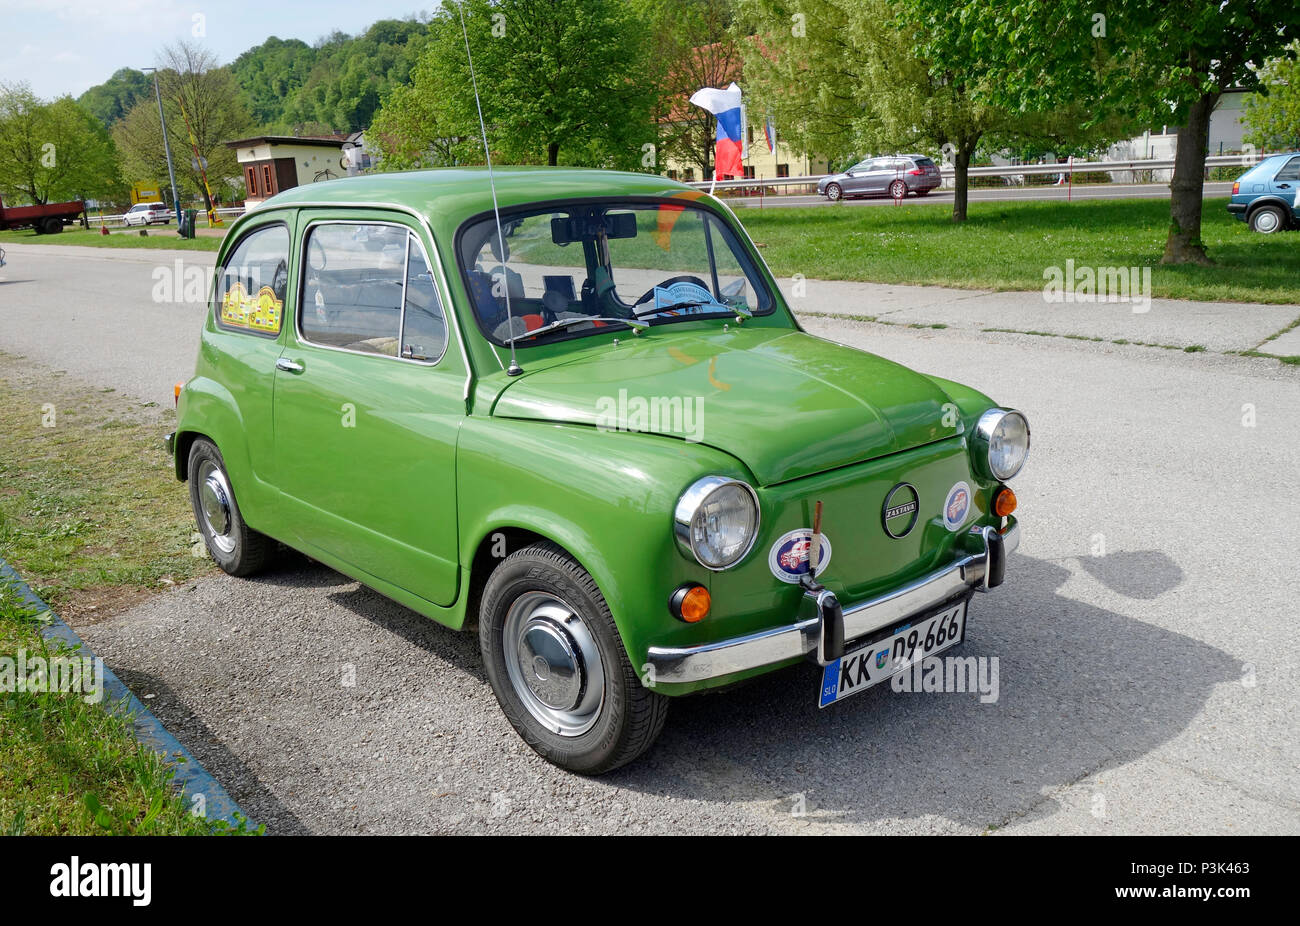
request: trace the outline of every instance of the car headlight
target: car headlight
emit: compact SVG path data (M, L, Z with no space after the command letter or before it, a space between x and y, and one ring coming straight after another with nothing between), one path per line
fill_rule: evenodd
M983 476L1001 481L1011 479L1020 471L1026 460L1030 445L1030 429L1026 418L1016 410L992 409L983 414L977 423L972 441L975 466Z
M759 511L757 495L749 485L738 480L719 476L708 476L698 480L685 491L677 503L674 518L674 531L679 545L702 565L713 571L723 570L736 564L748 554L756 539L759 525Z

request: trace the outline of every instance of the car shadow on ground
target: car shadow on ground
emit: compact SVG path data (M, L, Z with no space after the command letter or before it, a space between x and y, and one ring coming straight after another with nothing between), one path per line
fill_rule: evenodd
M160 678L148 673L124 669L116 672L130 690L143 700L148 695L153 695L144 702L168 731L183 730L185 747L194 755L201 756L201 765L233 796L239 794L239 804L249 816L251 825L266 824L267 831L283 835L310 835L310 830L275 795L241 759L227 747L219 733L211 729L188 708L183 698ZM255 805L257 809L256 815L248 808Z
M758 803L777 816L804 809L813 822L862 825L890 819L931 816L980 830L1032 811L1043 813L1047 793L1099 770L1147 754L1183 731L1202 708L1214 686L1241 677L1237 661L1223 651L1143 621L1057 594L1072 572L1057 562L1017 556L1006 587L973 600L967 641L952 655L999 658L999 689L996 703L982 703L979 693L899 693L886 683L822 711L815 705L821 671L812 664L772 675L731 691L674 702L662 740L642 762L613 774L623 787L708 801ZM1161 552L1110 555L1083 567L1114 591L1147 602L1182 581L1180 568Z

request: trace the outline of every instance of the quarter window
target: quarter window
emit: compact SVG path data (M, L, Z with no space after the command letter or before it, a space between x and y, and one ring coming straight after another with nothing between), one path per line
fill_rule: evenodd
M1293 157L1287 163L1278 173L1275 178L1276 181L1291 181L1300 180L1300 157Z
M220 273L216 291L217 320L221 327L274 336L280 332L288 277L289 234L286 225L276 224L257 229L245 236L230 254Z
M433 280L432 272L418 243L413 235L408 235L409 256L402 328L401 357L422 361L435 361L440 358L447 343L446 321Z
M445 319L428 264L414 236L406 228L375 224L333 223L316 225L309 230L304 252L306 265L300 315L301 332L307 340L326 346L364 353L434 362L441 356L447 340Z

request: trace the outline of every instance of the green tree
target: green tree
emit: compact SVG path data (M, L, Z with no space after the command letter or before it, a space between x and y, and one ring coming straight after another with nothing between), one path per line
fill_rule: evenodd
M642 146L654 142L650 116L655 88L640 78L648 49L645 27L627 0L466 0L463 8L483 110L494 151L508 162L638 167L644 154ZM457 7L441 7L430 24L430 42L417 69L415 86L423 93L442 93L447 100L440 113L447 120L439 132L446 138L471 138L479 135L475 104ZM403 120L385 117L387 131L408 139L418 139L424 131L414 110Z
M1199 236L1210 117L1223 92L1233 87L1255 88L1260 84L1258 65L1272 58L1295 58L1294 37L1298 22L1294 0L1095 0L1058 0L1049 5L1023 0L899 0L908 21L918 24L926 56L971 85L977 98L1020 111L1047 112L1071 103L1098 119L1110 113L1150 123L1172 123L1180 125L1170 203L1171 221L1162 259L1166 263L1211 263Z
M78 98L78 102L87 108L106 127L111 128L113 124L123 118L138 101L153 94L153 86L151 78L143 72L132 68L121 68L102 84L90 88Z
M240 87L246 104L254 120L261 126L273 128L281 125L287 101L294 96L307 81L316 63L316 50L299 39L284 40L272 36L261 44L245 51L230 64L229 69Z
M726 87L732 80L741 81L743 58L730 30L733 17L730 0L638 0L634 5L638 16L645 22L651 46L646 68L639 79L651 82L656 90L650 117L657 130L657 160L673 158L698 166L703 176L711 176L715 144L715 116L689 103L690 95L705 87Z
M756 33L754 40L742 43L747 85L757 103L774 113L787 139L805 150L816 151L838 161L867 151L890 152L924 147L949 152L954 169L955 192L952 219L966 220L970 162L981 145L996 149L1023 136L1039 137L1069 134L1069 120L1030 119L989 99L980 76L940 67L920 52L924 38L918 25L899 15L897 0L735 0L737 35Z
M296 40L271 39L239 56L231 66L255 120L266 129L293 134L319 134L320 125L331 131L346 132L367 128L382 100L393 88L409 83L411 71L428 41L428 25L412 20L380 20L358 37L335 31L311 46Z
M158 77L178 186L186 192L199 193L209 207L185 119L193 133L200 157L206 160L209 183L214 190L229 178L237 178L240 173L235 152L224 143L242 138L256 130L230 71L217 65L215 55L200 46L183 42L162 49ZM141 100L112 130L123 158L123 170L130 181L162 181L168 176L156 99Z
M1300 47L1292 43L1289 56L1270 60L1261 71L1261 90L1246 97L1244 120L1249 127L1244 140L1262 150L1300 150L1300 63L1296 57Z
M106 129L90 111L67 96L48 102L40 101L26 84L0 85L0 149L6 153L0 160L0 193L12 202L21 199L35 204L86 198L107 198L122 193L117 153Z

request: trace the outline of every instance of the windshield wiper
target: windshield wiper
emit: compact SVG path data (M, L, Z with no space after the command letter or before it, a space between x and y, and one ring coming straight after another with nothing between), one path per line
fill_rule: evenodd
M620 323L638 330L643 330L650 327L648 323L639 321L634 318L600 317L587 317L583 316L561 319L534 330L506 339L505 344L512 344L517 341L526 340L553 331L579 324L595 322Z
M719 312L742 314L747 317L752 317L752 313L747 307L727 305L709 300L711 301L683 301L661 306L635 313L634 318L648 317L667 312L709 306L717 306ZM694 317L692 316L680 316L684 318Z

